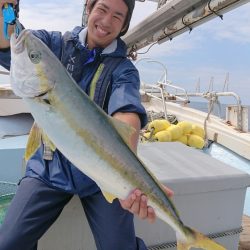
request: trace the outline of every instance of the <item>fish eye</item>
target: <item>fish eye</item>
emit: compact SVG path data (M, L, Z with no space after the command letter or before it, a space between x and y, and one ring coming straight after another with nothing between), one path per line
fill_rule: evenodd
M34 64L38 64L41 60L41 53L37 51L30 51L29 53L29 57L32 63L33 62Z

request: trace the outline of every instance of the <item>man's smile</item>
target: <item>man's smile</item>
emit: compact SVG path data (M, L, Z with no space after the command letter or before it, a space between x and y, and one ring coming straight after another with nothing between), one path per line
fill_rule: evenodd
M109 34L109 32L103 29L100 25L96 25L96 29L100 35L105 36Z

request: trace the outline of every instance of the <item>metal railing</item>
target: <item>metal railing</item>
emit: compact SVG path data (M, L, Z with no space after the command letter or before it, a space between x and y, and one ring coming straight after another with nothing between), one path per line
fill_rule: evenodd
M167 102L179 102L185 105L186 104L190 103L190 97L196 97L205 98L208 102L208 108L209 116L213 109L215 104L219 105L220 112L219 117L222 118L220 105L219 98L222 97L232 97L235 99L237 108L237 124L236 128L242 132L243 126L243 122L242 105L240 97L236 93L228 91L224 91L225 85L222 92L216 92L211 89L211 81L210 83L208 91L204 92L196 92L192 93L188 93L187 90L174 84L167 79L167 69L165 65L160 62L156 60L152 60L151 58L142 58L135 63L136 67L140 61L145 61L148 63L155 63L159 65L163 68L163 73L158 81L154 84L147 84L143 81L141 85L141 90L148 96L162 101L162 104L165 118L167 118ZM228 82L229 75L227 73L226 80Z

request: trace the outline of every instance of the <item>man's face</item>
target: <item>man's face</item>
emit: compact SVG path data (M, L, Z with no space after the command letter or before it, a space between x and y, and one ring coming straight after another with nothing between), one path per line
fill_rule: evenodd
M123 0L98 0L91 11L89 12L88 23L88 31L87 40L88 46L91 50L95 47L99 47L104 48L110 44L120 33L123 28L126 18L128 10L127 6Z

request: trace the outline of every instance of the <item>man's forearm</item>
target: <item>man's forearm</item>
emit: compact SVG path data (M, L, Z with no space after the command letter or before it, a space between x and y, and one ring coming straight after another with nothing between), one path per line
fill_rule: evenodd
M4 17L0 16L0 49L8 48L10 47L10 43L9 40L5 39L4 35L3 24L3 18ZM9 25L8 27L8 31L9 37L14 31L14 25Z

